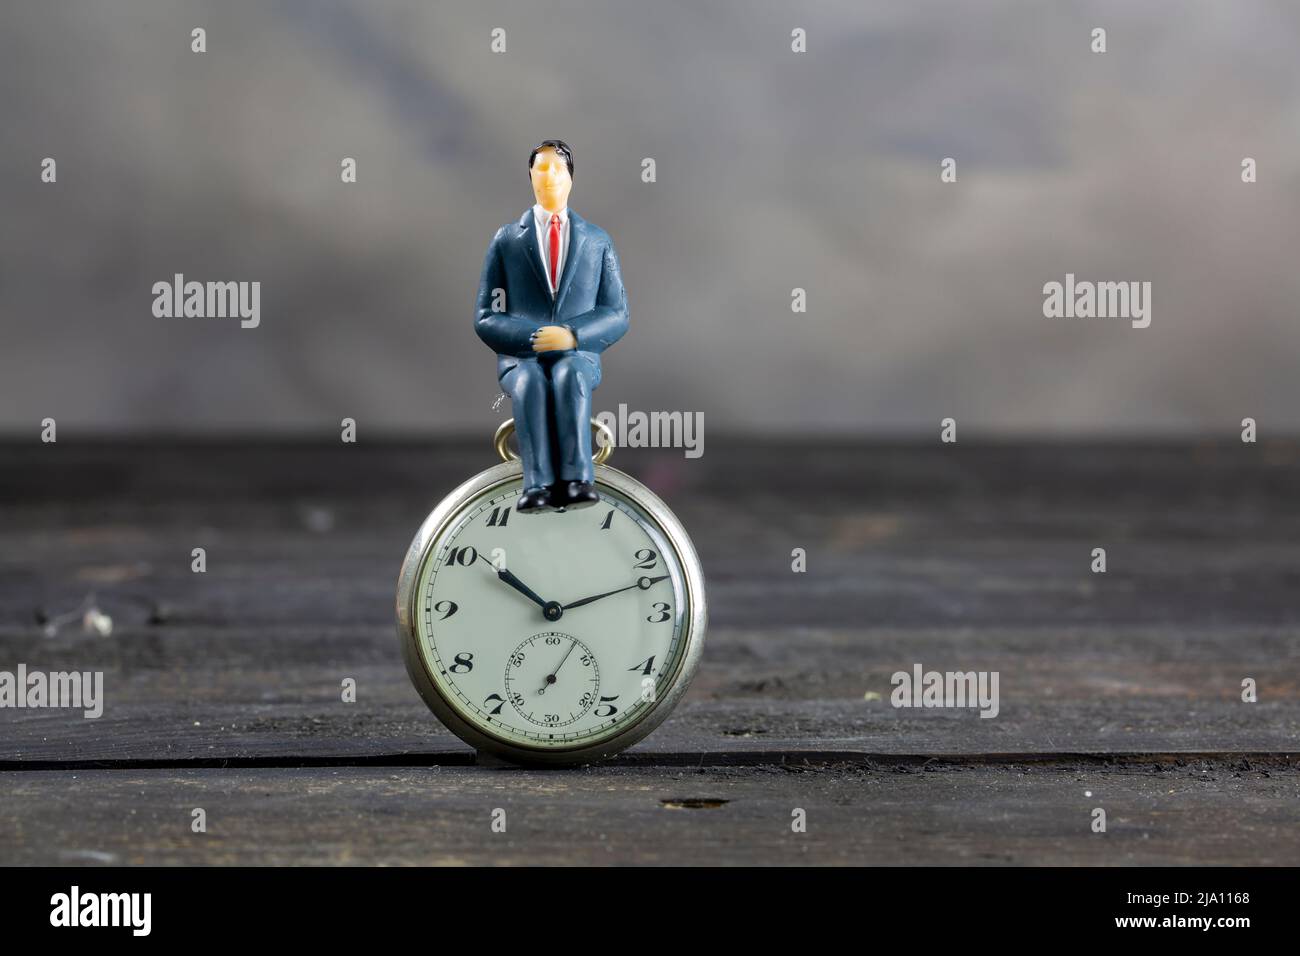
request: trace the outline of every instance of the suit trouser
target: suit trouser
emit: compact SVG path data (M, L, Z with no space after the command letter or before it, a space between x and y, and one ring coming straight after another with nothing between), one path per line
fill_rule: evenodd
M548 486L560 481L592 481L594 477L591 446L591 394L600 382L600 372L591 360L573 350L541 353L535 358L524 358L499 380L503 390L510 396L523 469L523 485L525 489Z

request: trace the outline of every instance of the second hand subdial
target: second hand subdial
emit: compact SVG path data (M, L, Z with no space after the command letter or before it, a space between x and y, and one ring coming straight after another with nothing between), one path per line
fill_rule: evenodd
M535 724L553 728L571 724L585 715L598 701L600 678L598 664L589 647L573 635L557 632L544 632L530 637L523 641L508 658L504 678L507 698L519 715ZM551 655L559 652L565 639L571 643L558 664L551 666L554 659ZM559 676L561 669L572 656L576 664L566 670L563 679Z

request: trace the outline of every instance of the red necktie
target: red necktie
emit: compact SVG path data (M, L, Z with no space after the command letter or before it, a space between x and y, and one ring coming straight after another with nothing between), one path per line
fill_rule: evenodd
M553 214L550 220L548 239L549 251L550 272L553 294L558 288L558 272L561 230L561 222L558 214Z

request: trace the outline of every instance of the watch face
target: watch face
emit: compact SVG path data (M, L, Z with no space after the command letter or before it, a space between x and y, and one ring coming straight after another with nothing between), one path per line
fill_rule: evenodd
M586 748L619 736L645 718L680 676L691 620L686 568L661 525L631 497L600 484L601 502L584 510L531 514L514 511L521 489L518 480L494 485L470 500L428 545L415 582L412 615L420 662L443 699L475 730L509 746L535 751Z

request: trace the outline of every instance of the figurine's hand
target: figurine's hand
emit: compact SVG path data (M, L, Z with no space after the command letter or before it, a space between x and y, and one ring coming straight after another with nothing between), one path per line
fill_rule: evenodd
M562 326L545 326L532 333L531 339L533 350L537 352L571 350L576 348L576 339L572 332Z

